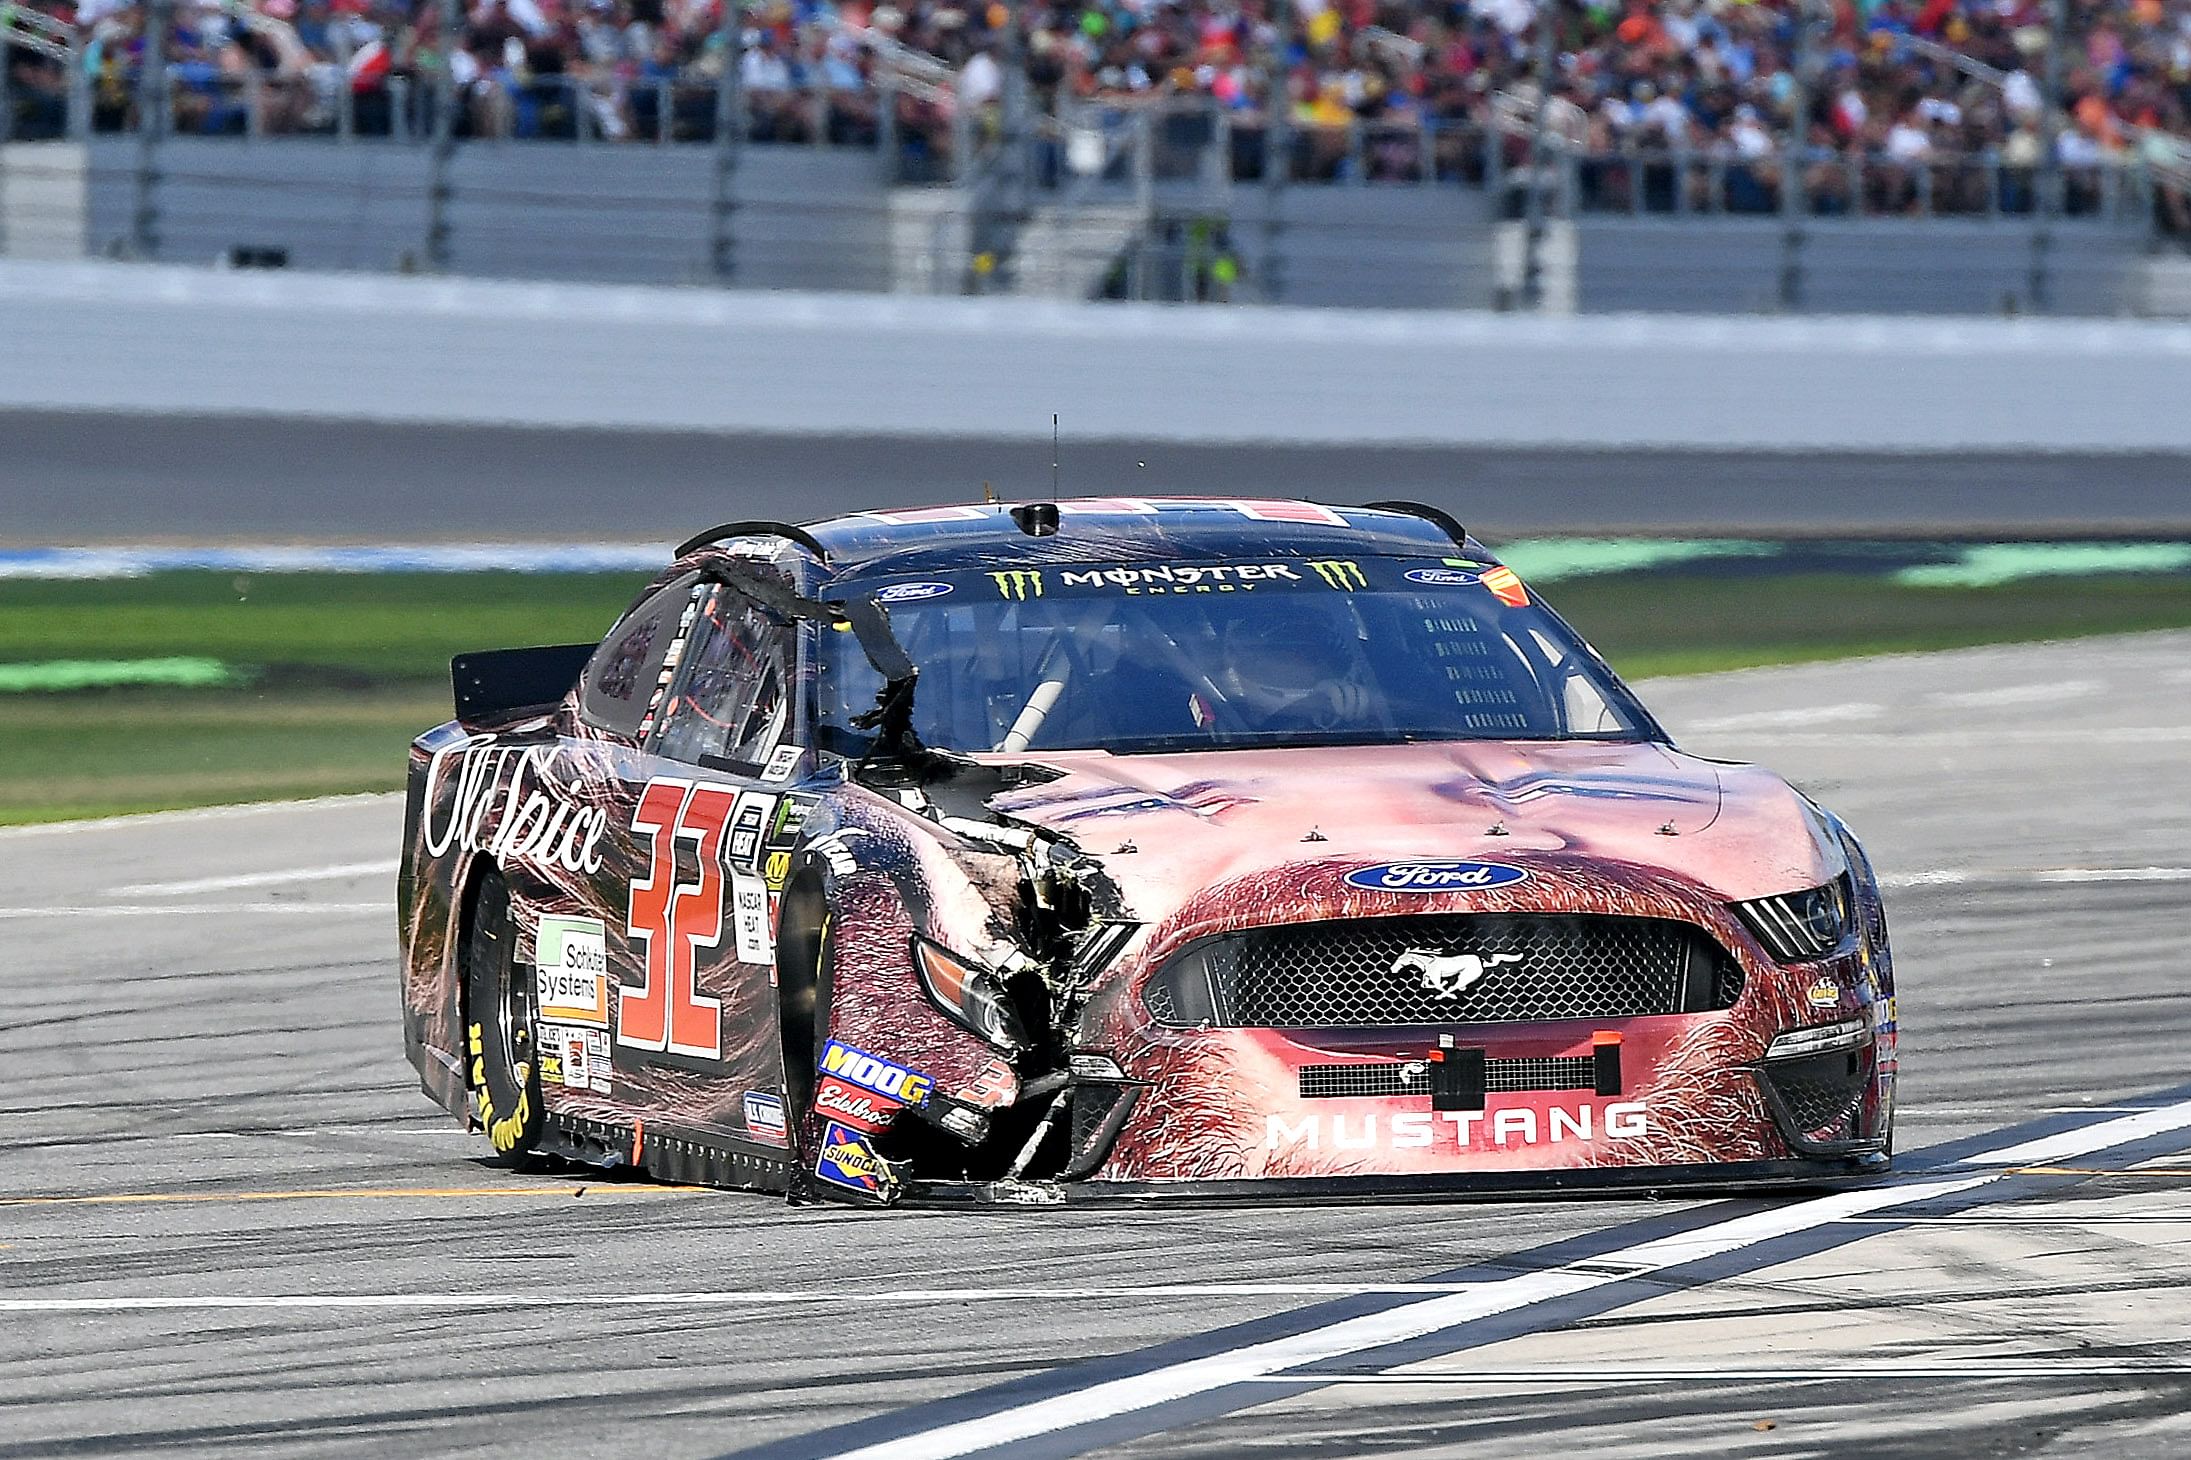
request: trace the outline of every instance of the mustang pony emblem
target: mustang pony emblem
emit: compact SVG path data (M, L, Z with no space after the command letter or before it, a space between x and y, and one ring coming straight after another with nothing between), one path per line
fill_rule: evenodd
M1491 968L1522 961L1523 955L1516 953L1496 953L1486 956L1471 953L1441 954L1434 950L1410 948L1402 952L1390 967L1395 974L1419 979L1422 987L1438 998L1457 998L1479 982Z

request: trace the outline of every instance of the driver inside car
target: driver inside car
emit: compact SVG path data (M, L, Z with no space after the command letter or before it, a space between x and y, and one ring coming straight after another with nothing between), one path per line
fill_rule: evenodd
M1257 602L1253 612L1226 614L1219 632L1218 668L1208 680L1223 698L1220 707L1194 706L1200 724L1206 708L1216 708L1214 732L1222 734L1230 722L1280 729L1326 730L1374 721L1383 698L1375 686L1355 614L1332 611L1331 603L1313 598L1275 595Z

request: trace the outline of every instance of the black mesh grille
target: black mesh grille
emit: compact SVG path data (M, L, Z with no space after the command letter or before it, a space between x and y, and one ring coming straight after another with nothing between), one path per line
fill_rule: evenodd
M1740 969L1715 941L1694 925L1671 920L1589 915L1459 914L1307 923L1248 930L1204 943L1174 959L1149 986L1145 1003L1160 1022L1293 1028L1471 1024L1564 1019L1605 1019L1686 1012L1728 1006L1741 991Z
M1087 1148L1104 1120L1123 1093L1120 1087L1103 1085L1084 1085L1076 1088L1072 1094L1070 1106L1070 1135L1072 1150L1077 1153Z
M1428 1095L1430 1088L1426 1066L1415 1062L1396 1061L1302 1066L1299 1072L1299 1092L1302 1098L1327 1098ZM1595 1089L1595 1060L1585 1057L1530 1057L1486 1060L1485 1067L1486 1090L1493 1092L1561 1091Z
M1834 1130L1854 1112L1870 1077L1857 1051L1834 1051L1766 1065L1766 1075L1796 1129L1811 1136Z

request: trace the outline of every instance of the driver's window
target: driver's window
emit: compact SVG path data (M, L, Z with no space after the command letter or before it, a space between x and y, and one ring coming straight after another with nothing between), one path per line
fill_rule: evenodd
M579 712L584 719L601 730L637 739L658 695L673 646L679 642L686 614L692 610L695 580L688 575L664 587L621 620L587 662L579 683Z
M667 758L696 763L704 756L757 769L789 731L792 702L793 633L790 627L727 585L716 584L706 591L693 629L682 676L662 716L656 751Z

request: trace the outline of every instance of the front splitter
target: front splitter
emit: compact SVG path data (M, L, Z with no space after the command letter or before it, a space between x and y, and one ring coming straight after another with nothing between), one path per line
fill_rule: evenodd
M1241 1206L1263 1204L1353 1204L1598 1196L1707 1198L1714 1195L1838 1188L1872 1181L1888 1173L1892 1160L1882 1154L1831 1160L1785 1160L1639 1167L1296 1178L1290 1177L1168 1181L984 1182L915 1182L906 1189L897 1204L926 1207L981 1205L1040 1207L1118 1204Z

